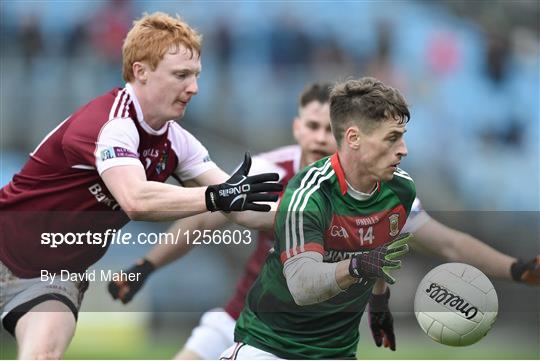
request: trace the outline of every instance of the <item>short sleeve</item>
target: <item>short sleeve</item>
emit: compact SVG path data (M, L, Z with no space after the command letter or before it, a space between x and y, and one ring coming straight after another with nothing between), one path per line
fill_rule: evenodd
M281 202L276 216L275 235L277 240L279 240L280 258L283 264L288 259L298 254L308 251L313 251L324 254L324 232L328 225L328 207L325 207L318 193L303 192L302 189L298 189L288 188L285 193Z
M169 134L169 138L171 142L172 147L178 158L178 165L175 171L180 180L184 181L192 179L212 169L217 168L216 164L212 161L206 148L191 134L176 123L172 123L171 130Z
M72 167L83 166L96 168L100 175L107 169L115 166L126 165L137 165L143 167L138 158L138 154L137 150L139 142L139 137L136 127L130 118L116 118L109 121L102 126L96 134L85 128L83 124L79 123L74 124L65 132L62 142L63 149L68 162Z

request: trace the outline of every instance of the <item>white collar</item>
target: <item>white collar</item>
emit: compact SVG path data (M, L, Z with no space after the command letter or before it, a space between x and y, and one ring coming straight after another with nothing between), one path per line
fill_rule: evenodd
M365 193L357 190L347 181L346 180L347 186L347 193L352 197L357 200L363 201L368 199L372 196L374 195L377 190L377 185L375 185L375 187L372 192L368 193Z
M149 124L145 122L140 104L136 96L134 89L130 83L126 83L125 87L127 91L131 98L134 105L138 121L141 126L148 134L155 135L163 135L167 130L169 125L168 122L164 124L164 126L157 130L153 129Z

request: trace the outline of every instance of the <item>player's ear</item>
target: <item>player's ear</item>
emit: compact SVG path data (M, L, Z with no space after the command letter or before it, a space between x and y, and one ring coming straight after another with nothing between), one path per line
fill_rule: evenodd
M147 65L141 62L134 62L132 66L132 68L135 79L144 84L145 83L147 82L148 72Z
M345 130L344 137L344 142L351 148L355 150L359 149L360 145L360 141L362 134L360 130L357 126L350 126Z

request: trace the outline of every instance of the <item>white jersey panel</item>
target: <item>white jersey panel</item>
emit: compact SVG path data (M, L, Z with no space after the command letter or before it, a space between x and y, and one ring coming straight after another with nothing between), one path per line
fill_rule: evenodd
M423 226L428 220L429 222L430 217L427 213L423 208L419 198L415 198L409 215L402 231L402 233L408 232L413 233Z
M251 176L263 173L278 173L280 181L286 174L286 172L284 169L260 156L256 156L252 158L252 164L249 173L250 177Z
M191 134L175 122L171 120L168 136L173 150L176 154L178 159L178 165L174 173L183 181L192 179L211 169L217 168L217 165L212 161L210 159L207 149Z

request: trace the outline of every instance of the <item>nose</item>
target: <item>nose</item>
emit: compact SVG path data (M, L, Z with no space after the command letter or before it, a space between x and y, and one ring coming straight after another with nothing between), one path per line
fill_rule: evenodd
M408 150L404 139L402 138L398 148L397 151L399 156L402 157L406 157L408 154Z
M191 81L186 90L189 94L194 95L198 93L198 87L197 78L195 77L193 77Z

